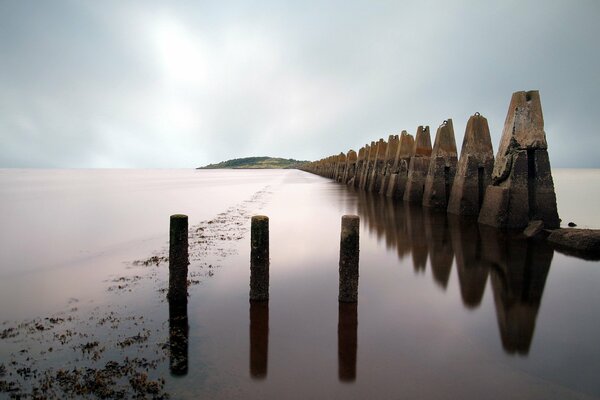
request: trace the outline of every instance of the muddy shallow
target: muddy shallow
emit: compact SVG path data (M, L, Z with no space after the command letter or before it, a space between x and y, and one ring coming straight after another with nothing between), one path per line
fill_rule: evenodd
M557 253L544 244L507 237L465 221L356 192L322 178L298 171L2 171L0 205L3 219L0 278L0 397L20 393L46 393L54 396L256 398L596 398L600 396L599 303L600 265ZM170 306L165 299L169 215L178 212L190 215L190 285L188 305ZM556 171L559 212L565 223L573 219L579 226L600 227L592 206L598 194L599 171L588 171L584 186L578 171ZM359 301L356 307L337 304L340 216L356 212L361 218ZM268 304L249 304L249 216L258 213L270 216L270 299Z

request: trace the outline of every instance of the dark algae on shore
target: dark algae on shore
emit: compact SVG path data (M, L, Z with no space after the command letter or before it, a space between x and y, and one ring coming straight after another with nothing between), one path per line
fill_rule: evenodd
M175 376L187 373L187 305L166 305L168 250L167 246L147 258L126 263L125 275L105 279L106 292L116 296L98 305L73 298L68 301L64 310L49 316L20 321L0 321L0 341L9 354L8 358L0 361L0 397L41 399L50 398L93 398L110 399L133 398L167 399L171 397L166 389L165 372ZM237 252L235 243L247 236L250 216L264 205L266 196L270 194L269 187L265 187L246 200L208 220L189 226L189 264L188 286L197 285L214 275L215 271L227 258ZM151 287L156 295L149 299L150 312L132 304L137 292ZM161 308L169 308L169 318L164 321L155 318Z

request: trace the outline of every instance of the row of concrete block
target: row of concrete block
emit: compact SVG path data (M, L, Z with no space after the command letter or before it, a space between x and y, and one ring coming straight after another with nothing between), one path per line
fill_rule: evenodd
M542 220L546 228L557 228L560 224L549 160L539 91L522 91L513 93L496 158L494 156L487 119L477 112L468 119L459 160L456 145L452 120L446 120L438 127L433 148L431 142L429 126L419 126L414 137L405 131L398 135L390 135L387 142L383 139L364 146L357 153L353 150L306 164L302 169L360 189L436 209L444 209L453 214L477 217L480 223L500 228L523 229L533 220Z

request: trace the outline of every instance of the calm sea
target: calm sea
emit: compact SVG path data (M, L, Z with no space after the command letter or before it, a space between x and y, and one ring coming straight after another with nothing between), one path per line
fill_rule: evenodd
M102 368L107 362L140 359L153 361L141 367L151 380L165 380L161 390L175 398L344 398L418 398L445 399L468 398L600 398L600 263L561 254L545 244L508 237L466 221L359 192L317 176L295 170L0 170L0 369L0 380L14 380L25 393L40 385L40 375L52 376L58 369ZM168 265L160 259L166 255L170 214L187 213L190 223L190 285L184 346L175 347L165 294ZM600 170L553 170L560 216L565 224L572 221L580 227L600 228ZM340 219L345 213L361 216L359 303L354 307L337 303ZM262 213L270 217L270 300L268 305L250 306L248 299L249 267L249 216ZM185 369L173 369L173 356L184 358ZM15 372L20 368L32 368L38 375Z

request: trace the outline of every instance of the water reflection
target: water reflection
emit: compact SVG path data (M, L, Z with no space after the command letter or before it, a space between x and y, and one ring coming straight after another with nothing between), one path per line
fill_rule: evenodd
M269 314L269 305L268 301L250 301L250 376L254 379L263 379L267 377L268 355Z
M449 229L455 256L462 302L468 308L474 309L478 307L482 300L489 272L489 264L482 259L482 242L480 236L478 223L474 220L451 214L448 215Z
M407 203L404 207L405 214L407 222L407 229L410 240L412 253L413 265L415 272L425 272L428 253L428 247L426 239L425 228L424 211L422 207L418 205Z
M356 380L357 346L357 328L358 324L357 313L357 303L347 303L339 302L338 315L338 376L340 381L345 382L352 382Z
M528 354L534 334L536 320L551 263L553 256L553 249L544 242L526 241L504 234L492 229L481 227L485 257L491 265L491 279L497 318L504 350L509 353Z
M459 286L463 305L469 309L477 309L482 302L488 278L490 276L502 345L506 353L527 355L533 339L536 320L553 255L553 249L544 242L527 240L520 235L508 234L478 224L472 220L429 210L420 206L396 201L372 193L356 192L358 200L357 210L369 232L384 240L388 249L396 248L400 260L411 253L415 273L425 272L428 256L431 266L433 279L444 290L448 284L454 257L456 261ZM341 350L340 346L340 380L342 375ZM340 307L340 322L342 317L342 311Z
M188 346L189 330L187 308L187 299L180 301L169 301L169 338L170 364L170 372L176 376L183 376L187 374L188 370Z
M425 232L429 251L429 255L433 278L442 288L446 289L449 280L454 254L449 228L448 215L444 212L435 211L430 209L423 209L425 226Z

